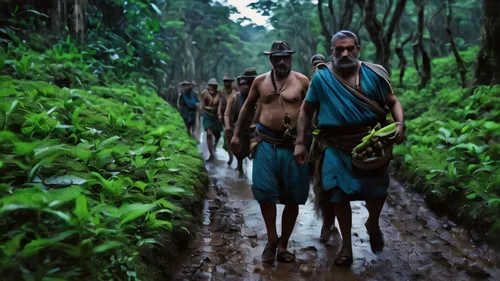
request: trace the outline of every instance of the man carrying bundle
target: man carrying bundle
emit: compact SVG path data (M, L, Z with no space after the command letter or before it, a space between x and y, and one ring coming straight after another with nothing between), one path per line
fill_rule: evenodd
M217 111L219 107L221 93L217 90L218 84L217 80L214 77L208 80L208 85L207 89L202 92L201 96L200 111L202 112L203 122L203 126L206 132L207 143L208 149L210 155L207 161L211 161L215 158L214 153L214 148L217 144L223 130L222 124L219 120L217 115ZM213 137L215 137L215 144L213 141Z
M322 158L322 165L316 173L320 173L322 188L328 201L333 204L343 238L343 245L334 263L340 266L350 266L353 262L351 235L352 214L349 201L364 200L370 216L365 225L370 236L370 244L373 252L381 251L385 245L379 225L379 217L386 198L389 179L387 168L390 158L390 152L384 154L385 157L374 158L369 162L353 157L350 152L379 124L386 126L386 113L384 109L387 104L395 121L393 143L400 144L405 138L404 118L402 106L393 91L386 71L382 66L358 60L360 52L360 43L357 36L349 31L339 31L331 39L333 62L326 64L318 64L318 70L310 83L307 95L301 109L298 124L298 134L295 149L295 156L299 164L307 161L307 148L304 144L304 136L309 127L314 110L319 107L318 126L320 133L316 136L319 148L318 156ZM371 169L367 164L373 165Z
M246 100L251 87L254 80L257 75L256 69L254 67L245 69L244 73L236 78L240 91L229 97L227 107L224 114L225 130L225 137L230 141L233 135L233 130L242 107ZM253 135L253 132L255 128L254 123L256 115L256 105L249 115L248 122L242 125L240 138L241 146L241 150L237 153L234 154L238 162L237 168L240 174L243 175L243 159L249 156L250 139Z

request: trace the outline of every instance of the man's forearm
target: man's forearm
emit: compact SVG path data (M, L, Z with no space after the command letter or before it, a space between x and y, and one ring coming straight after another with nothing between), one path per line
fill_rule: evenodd
M395 100L393 104L391 110L392 115L395 122L405 123L404 122L404 112L401 104L399 100Z
M306 108L308 106L304 104L301 108L301 110L299 115L297 127L298 127L297 138L295 143L298 144L304 144L305 142L305 134L309 129L310 124L311 126L312 112Z
M224 118L224 124L226 129L234 129L231 126L230 122L230 118L228 114L227 116L225 113Z

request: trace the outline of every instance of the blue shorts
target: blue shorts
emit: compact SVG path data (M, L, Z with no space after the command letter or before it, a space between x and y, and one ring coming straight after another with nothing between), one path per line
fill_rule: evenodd
M277 146L264 141L260 141L255 148L253 163L253 171L252 175L253 181L252 191L255 199L260 203L302 204L306 203L309 193L309 186L310 182L309 173L309 169L307 164L299 164L295 161L293 148Z
M323 160L321 173L323 189L326 198L332 203L337 203L353 201L367 201L381 199L387 198L387 191L389 184L389 177L387 168L382 168L372 171L360 171L352 167L352 163L350 155L337 149L331 148L327 148Z

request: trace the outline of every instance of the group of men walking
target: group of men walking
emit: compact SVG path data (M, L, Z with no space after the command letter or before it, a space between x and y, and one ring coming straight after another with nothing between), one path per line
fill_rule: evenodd
M294 261L295 257L287 248L299 211L299 205L305 204L308 197L312 173L316 196L322 211L323 223L320 239L327 242L335 229L334 221L337 217L342 237L342 246L335 260L335 265L348 266L353 263L351 236L351 213L350 201L364 200L370 215L365 225L370 238L370 244L373 252L380 252L385 245L379 225L379 217L386 198L389 179L387 168L388 162L371 169L361 169L354 164L351 154L352 149L378 124L386 125L386 114L390 112L396 124L395 144L401 144L405 138L405 131L403 109L392 88L387 72L382 66L359 60L361 44L359 38L350 31L342 30L334 35L331 40L332 61L327 63L324 55L315 55L310 59L314 72L311 78L292 70L292 56L295 52L286 41L274 41L270 51L263 52L269 59L273 69L258 76L254 68L247 69L236 79L239 89L238 93L232 89L230 75L224 75L224 89L218 93L216 79L210 79L208 87L201 95L199 106L203 116L203 125L207 133L207 146L212 160L214 147L213 138L217 142L224 127L225 147L230 154L229 165L232 161L232 153L238 160L238 167L241 168L241 162L246 156L253 159L252 191L255 199L259 202L267 231L268 241L262 254L262 261L266 263ZM179 97L183 102L181 110L189 130L191 122L190 105L194 104L189 97ZM276 230L276 203L284 204L281 235ZM311 124L314 119L315 134L312 134Z

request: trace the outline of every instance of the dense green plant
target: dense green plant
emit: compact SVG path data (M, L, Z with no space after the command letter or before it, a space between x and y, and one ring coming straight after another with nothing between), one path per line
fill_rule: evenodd
M399 95L406 111L408 131L408 140L405 146L396 147L398 173L413 181L415 187L427 195L430 202L460 219L468 226L483 229L491 238L500 235L500 178L497 172L500 167L500 86L461 89L453 57L448 57L433 60L434 69L439 69L440 76L434 79L428 87L419 91L415 89L418 83L417 72L409 68L405 83L408 89L399 89ZM461 54L471 70L478 48L473 48ZM468 78L472 78L469 71Z
M106 87L94 86L87 90L61 89L47 83L15 80L9 77L0 76L0 226L6 231L0 238L0 275L6 280L57 280L145 280L152 276L141 274L142 254L153 251L160 258L173 250L172 233L187 233L186 227L192 220L193 203L199 201L203 194L207 176L194 141L186 134L179 115L162 101L150 87L142 86L139 94L135 85Z

